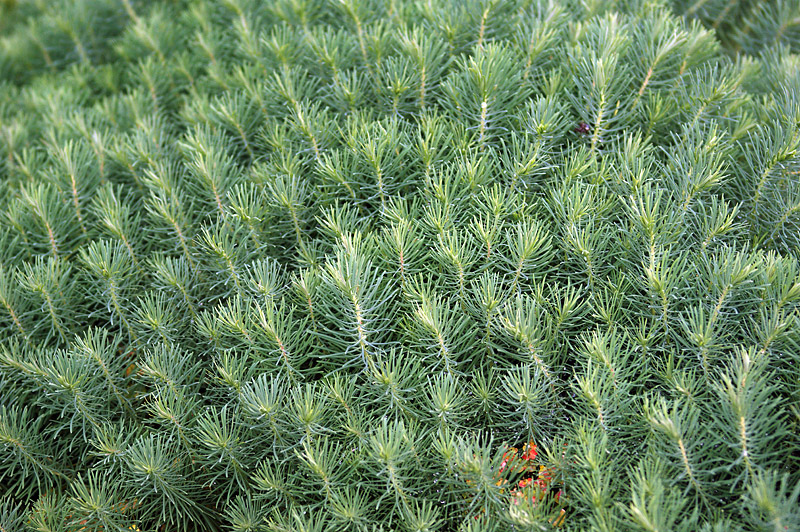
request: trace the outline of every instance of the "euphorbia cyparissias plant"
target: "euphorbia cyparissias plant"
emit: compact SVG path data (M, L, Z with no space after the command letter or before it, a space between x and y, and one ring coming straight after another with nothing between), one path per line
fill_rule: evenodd
M79 531L479 531L576 530L765 531L800 529L800 379L800 129L797 2L461 0L169 0L20 0L0 4L0 530Z

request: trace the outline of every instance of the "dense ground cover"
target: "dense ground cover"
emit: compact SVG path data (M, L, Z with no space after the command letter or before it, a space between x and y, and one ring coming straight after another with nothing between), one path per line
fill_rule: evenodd
M0 530L551 530L800 530L800 67L795 3L644 2L222 0L25 2L0 2Z

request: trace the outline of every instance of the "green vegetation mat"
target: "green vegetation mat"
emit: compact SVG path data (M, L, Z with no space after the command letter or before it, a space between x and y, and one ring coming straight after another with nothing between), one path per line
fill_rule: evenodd
M262 0L1 0L0 19L0 531L542 531L800 531L800 57L800 3L720 1Z

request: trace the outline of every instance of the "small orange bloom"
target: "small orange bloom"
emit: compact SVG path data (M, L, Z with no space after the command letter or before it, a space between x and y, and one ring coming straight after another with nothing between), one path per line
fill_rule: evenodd
M532 441L531 441L525 445L522 457L524 461L525 460L531 461L535 459L538 453L536 444Z
M538 476L536 483L539 486L544 489L549 484L552 479L552 474L551 470L547 468L540 464Z
M517 448L513 447L507 450L503 455L503 460L501 464L499 469L499 473L502 473L508 466L509 472L513 472L514 469L513 464L518 456L518 452Z

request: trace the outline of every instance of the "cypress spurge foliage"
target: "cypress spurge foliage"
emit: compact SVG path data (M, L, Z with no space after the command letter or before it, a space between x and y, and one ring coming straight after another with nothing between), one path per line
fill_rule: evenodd
M234 0L17 2L0 3L0 530L469 531L585 530L706 531L799 529L800 468L800 92L797 2L452 0L421 2L378 0Z

